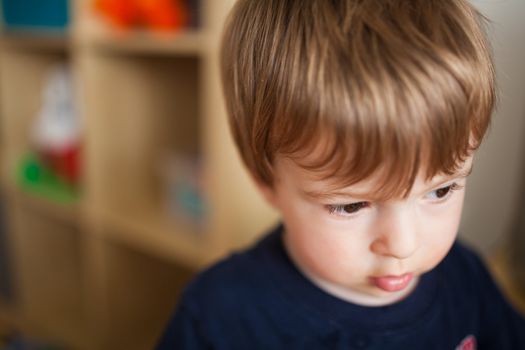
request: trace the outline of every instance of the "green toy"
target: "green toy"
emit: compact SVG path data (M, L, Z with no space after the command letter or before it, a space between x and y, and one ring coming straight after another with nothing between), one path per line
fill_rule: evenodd
M40 161L36 155L32 153L27 153L21 160L18 167L16 176L18 185L26 192L44 197L52 201L67 204L78 201L80 194L79 189L69 184L56 175Z

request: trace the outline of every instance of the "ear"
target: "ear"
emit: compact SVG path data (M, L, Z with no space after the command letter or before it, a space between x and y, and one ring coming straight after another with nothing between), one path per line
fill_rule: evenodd
M256 186L267 202L269 204L275 209L278 209L278 205L277 196L276 192L273 186L266 184L259 180L255 180L254 183L255 181Z

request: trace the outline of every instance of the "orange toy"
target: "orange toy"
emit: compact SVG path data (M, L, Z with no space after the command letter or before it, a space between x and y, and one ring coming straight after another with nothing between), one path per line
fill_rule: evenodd
M135 3L141 13L144 23L153 29L160 30L171 30L178 29L186 25L188 16L186 8L180 0L135 0Z
M189 21L189 16L188 11L182 0L95 0L95 6L96 10L109 18L112 23L117 27L126 29L138 26L145 26L154 30L167 31L172 31L183 27L187 25Z
M134 1L130 0L95 0L95 9L100 13L104 15L111 21L114 26L121 28L128 28L134 25L139 17L139 13Z

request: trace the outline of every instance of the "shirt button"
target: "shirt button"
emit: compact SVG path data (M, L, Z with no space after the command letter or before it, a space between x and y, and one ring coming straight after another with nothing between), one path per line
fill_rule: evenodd
M355 334L357 335L353 335L350 339L350 341L352 348L357 349L365 349L370 346L370 339L367 335L361 334Z

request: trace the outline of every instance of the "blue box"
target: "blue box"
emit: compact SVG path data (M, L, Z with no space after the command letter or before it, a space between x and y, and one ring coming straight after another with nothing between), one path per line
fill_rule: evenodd
M67 28L69 21L69 5L68 0L1 0L4 28L7 30L34 30L63 31Z

